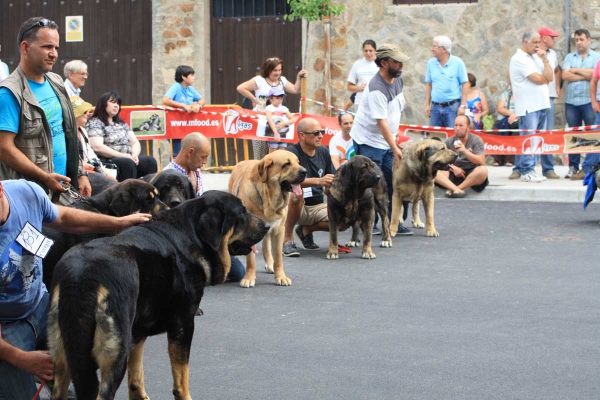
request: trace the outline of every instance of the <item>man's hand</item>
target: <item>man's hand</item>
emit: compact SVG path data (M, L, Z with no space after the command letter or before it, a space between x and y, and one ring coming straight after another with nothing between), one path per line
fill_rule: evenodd
M50 353L47 351L32 351L26 352L24 351L13 364L17 368L23 370L44 380L48 381L53 379L53 373L54 367Z
M136 155L131 155L131 159L133 160L136 165L140 164L139 163L139 157Z
M182 108L188 113L192 112L192 107L190 105L186 105L184 104L183 103Z
M401 161L403 157L401 149L398 146L394 146L394 148L392 148L392 150L394 154L394 166L399 166Z
M71 180L69 177L55 173L47 173L44 178L43 183L50 191L55 192L64 192L67 190L59 183L62 181L69 183Z
M330 187L333 181L334 175L330 174L328 174L320 178L320 185L326 187Z
M538 57L543 61L546 61L547 59L547 51L545 50L539 49L537 52Z
M359 86L360 92L364 91L365 87L366 89L366 84L362 84L364 85Z
M119 219L122 225L123 229L142 223L147 222L151 220L152 216L151 214L143 213L134 213L136 214L126 215L128 216L119 217Z
M92 191L91 189L91 185L89 181L88 176L80 176L78 179L79 192L81 196L86 197L92 196L91 195Z
M599 113L600 111L600 104L596 99L592 99L591 101L594 112Z
M561 97L562 91L560 87L558 87L558 84L556 88L557 94L557 99L560 99Z
M425 116L428 118L430 118L431 107L432 106L428 104L427 106L426 104L425 111Z
M457 114L458 115L464 115L466 110L466 106L461 105L458 109Z
M455 176L459 178L463 178L465 177L465 173L463 169L454 165L452 165L451 168L451 170Z
M515 122L516 121L518 121L519 117L515 114L514 113L512 114L508 117L508 121L510 125L511 124Z
M456 152L461 153L461 154L466 152L467 149L464 146L462 142L457 141L458 142L454 145Z
M191 112L196 113L201 109L201 105L197 103L195 103L191 105Z

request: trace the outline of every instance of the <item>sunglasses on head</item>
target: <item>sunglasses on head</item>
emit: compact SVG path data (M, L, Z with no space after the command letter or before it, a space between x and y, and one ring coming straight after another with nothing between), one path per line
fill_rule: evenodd
M279 61L280 59L276 57L272 57L274 58L268 58L267 61Z
M37 27L41 28L42 27L48 27L52 24L56 23L47 19L43 19L38 21L31 26L22 32L19 42L22 42L23 40L24 35L29 31Z
M301 133L307 134L311 134L316 136L319 135L324 135L325 131L325 129L321 129L311 132L303 132Z

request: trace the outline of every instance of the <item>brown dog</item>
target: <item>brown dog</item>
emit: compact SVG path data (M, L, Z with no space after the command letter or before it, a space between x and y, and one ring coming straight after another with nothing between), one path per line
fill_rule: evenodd
M291 280L284 274L282 251L289 196L291 191L300 196L303 194L299 184L306 178L306 169L300 165L297 156L288 151L281 150L267 155L261 161L249 160L238 163L233 170L229 182L229 192L239 197L250 212L270 224L271 228L268 234L264 238L262 244L263 255L266 263L265 268L267 272L275 274L275 284L285 286L291 286ZM250 252L247 256L245 277L239 282L241 287L254 287L256 278L255 254Z
M413 202L412 211L412 223L415 228L425 228L419 216L419 200L422 200L426 218L426 235L430 237L439 237L434 225L434 180L438 170L448 170L450 165L457 159L458 154L447 148L445 144L439 141L429 139L411 144L403 149L403 159L393 174L393 180L392 219L390 225L391 236L396 236L399 222L403 213L403 201Z

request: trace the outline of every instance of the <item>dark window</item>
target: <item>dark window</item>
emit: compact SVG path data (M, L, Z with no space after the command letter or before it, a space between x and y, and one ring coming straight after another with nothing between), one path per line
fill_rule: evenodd
M212 4L213 6L212 13L214 18L252 17L282 16L289 13L290 9L286 0L213 0Z
M475 4L479 2L476 0L393 0L394 5L438 5L459 4Z

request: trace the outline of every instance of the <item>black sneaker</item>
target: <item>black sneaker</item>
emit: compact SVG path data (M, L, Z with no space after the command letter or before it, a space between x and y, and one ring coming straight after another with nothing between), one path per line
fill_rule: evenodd
M413 231L405 227L404 226L403 224L399 223L398 228L397 235L406 236L408 236L413 235Z
M288 242L283 245L283 255L287 257L300 257L300 253L295 243L293 242Z
M300 242L300 246L305 250L315 251L320 249L320 247L315 244L313 240L313 234L303 235L302 230L302 226L298 225L294 231L296 236Z
M380 229L375 226L374 226L372 231L372 235L381 235L382 233Z

